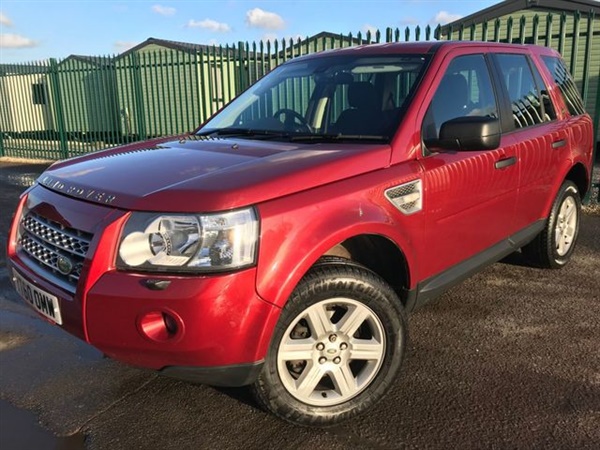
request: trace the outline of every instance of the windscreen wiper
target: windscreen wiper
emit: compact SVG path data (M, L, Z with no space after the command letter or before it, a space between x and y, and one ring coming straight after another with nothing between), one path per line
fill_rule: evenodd
M289 133L279 131L255 129L229 127L227 128L215 129L204 132L201 132L191 136L205 137L216 136L245 136L252 137L250 136L271 137L288 137Z
M290 136L290 141L317 141L321 142L326 141L344 141L348 140L361 141L388 141L390 137L382 135L360 135L338 134L304 134L302 135L294 135Z

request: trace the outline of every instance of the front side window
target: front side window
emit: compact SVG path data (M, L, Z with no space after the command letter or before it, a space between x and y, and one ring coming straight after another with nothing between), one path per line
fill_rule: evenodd
M361 55L313 58L288 63L275 69L238 97L213 118L200 130L199 134L237 134L243 137L262 135L272 139L365 139L390 141L421 77L429 57L425 55Z
M426 146L434 145L439 138L439 134L442 124L450 120L461 117L485 117L498 118L498 108L487 64L484 56L480 54L457 57L450 63L435 93L423 122L422 136Z
M518 54L498 54L497 58L502 77L509 96L515 128L518 129L536 125L550 120L550 116L546 117L543 105L540 100L541 96L534 78L527 56Z

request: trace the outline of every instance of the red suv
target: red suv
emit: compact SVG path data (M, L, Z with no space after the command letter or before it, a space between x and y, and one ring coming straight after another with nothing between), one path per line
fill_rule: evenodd
M406 344L406 315L486 265L520 249L531 264L560 269L572 255L577 238L582 195L589 189L593 139L592 124L560 55L549 48L468 42L363 45L294 59L274 69L192 134L143 142L56 163L22 197L9 235L8 254L15 288L41 315L116 359L178 377L214 385L251 386L259 403L280 417L296 423L326 425L348 418L372 406L389 388L400 367Z

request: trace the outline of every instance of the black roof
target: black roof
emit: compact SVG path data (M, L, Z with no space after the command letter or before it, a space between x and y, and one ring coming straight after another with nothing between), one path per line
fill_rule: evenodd
M596 16L600 15L600 1L596 0L506 0L497 4L443 26L441 28L442 34L445 34L450 27L454 28L462 25L466 27L495 19L505 15L509 15L517 12L529 9L542 10L546 10L551 13L571 12L578 11L585 13L592 11L596 14Z

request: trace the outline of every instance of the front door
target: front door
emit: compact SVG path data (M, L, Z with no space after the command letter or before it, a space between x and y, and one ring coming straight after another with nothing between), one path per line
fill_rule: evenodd
M427 222L424 232L425 244L428 250L426 277L442 272L456 264L472 257L506 238L515 231L514 216L518 193L519 179L519 163L512 139L502 137L499 149L484 151L459 151L437 150L435 145L442 123L457 117L478 116L500 118L498 103L493 86L489 68L490 61L482 54L463 55L454 57L450 54L438 78L436 90L422 122L422 133L426 156L421 160L424 170L424 206Z

